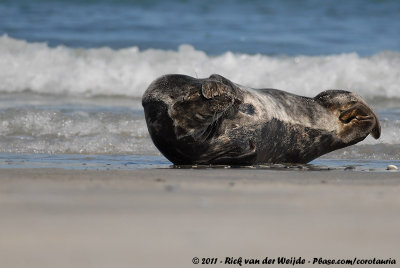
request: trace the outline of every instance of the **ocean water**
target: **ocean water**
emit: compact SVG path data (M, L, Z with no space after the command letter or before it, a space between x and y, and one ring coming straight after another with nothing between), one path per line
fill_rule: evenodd
M345 89L358 93L375 109L382 124L382 137L378 140L369 138L359 144L330 153L312 162L312 166L356 170L384 170L388 164L400 165L400 2L387 0L321 1L313 0L289 1L203 0L99 1L0 0L0 167L57 167L68 168L125 169L167 167L171 165L156 149L149 138L141 105L141 96L151 82L159 76L168 73L180 73L198 77L207 77L213 73L221 74L235 82L256 88L271 87L311 97L326 89Z

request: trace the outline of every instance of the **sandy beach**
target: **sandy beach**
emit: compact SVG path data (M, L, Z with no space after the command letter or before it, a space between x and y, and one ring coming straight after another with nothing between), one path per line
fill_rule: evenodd
M305 266L319 267L312 263L314 258L338 259L345 258L390 258L400 262L400 176L398 172L379 173L346 171L297 171L222 169L197 170L185 169L157 169L126 171L82 171L58 169L0 169L0 267L197 267L191 262L194 257L200 258L200 266L239 267L233 264L224 264L226 257L258 259L284 257L303 257L306 261ZM201 265L202 258L219 258L216 265ZM247 268L260 265L241 264Z
M272 267L293 266L291 260L304 262L303 267L322 267L333 261L360 260L365 263L383 260L397 263L386 267L400 267L400 170L387 170L387 166L400 169L400 41L400 1L355 0L336 1L154 0L74 0L0 0L0 268L131 268L258 267L263 264L246 264L245 260L269 260ZM254 151L266 156L258 162L310 162L306 165L259 165L251 167L177 168L159 151L160 141L154 144L147 123L156 128L172 152L194 148L194 154L207 155L205 148L217 145L219 153L210 153L210 159L227 157L226 164L246 163L250 154L233 159L233 155ZM153 83L157 78L169 74L180 74L202 79L217 73L237 85L211 79L200 80L186 87L187 78ZM359 128L370 131L367 125L378 118L382 129L379 140L369 136L363 140ZM166 94L155 93L148 111L163 120L151 120L145 113L147 89L156 85ZM369 111L354 95L337 91L321 94L331 89L352 92L363 99L374 112ZM235 90L235 94L222 94L237 86L259 94L253 95ZM358 143L317 157L328 148L354 143ZM186 144L174 148L173 132ZM184 153L184 163L206 163L189 159L192 153ZM287 258L289 263L278 265L277 258ZM215 86L210 100L204 93ZM173 119L173 127L159 128ZM295 155L305 151L307 161ZM173 105L165 112L164 100ZM356 263L355 267L375 266ZM281 160L272 160L270 153Z

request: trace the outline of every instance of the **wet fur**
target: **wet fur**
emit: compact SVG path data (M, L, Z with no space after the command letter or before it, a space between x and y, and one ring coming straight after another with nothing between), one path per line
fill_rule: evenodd
M306 163L328 152L354 144L364 139L370 132L379 137L380 127L375 113L355 94L340 90L326 91L313 98L302 97L275 89L253 89L240 86L219 75L213 75L205 79L198 79L183 75L166 75L154 81L144 93L142 102L150 135L157 148L174 164L213 164L246 165L265 163Z

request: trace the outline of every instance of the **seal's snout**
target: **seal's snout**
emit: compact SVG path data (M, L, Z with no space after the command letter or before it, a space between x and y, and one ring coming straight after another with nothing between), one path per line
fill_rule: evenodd
M380 138L381 134L381 126L379 121L375 113L371 110L374 114L375 122L373 123L375 123L373 128L371 132L370 133L373 138L378 139Z
M377 118L376 123L376 125L375 126L371 132L370 134L376 139L380 138L381 132L381 128L380 123Z
M338 117L339 123L339 135L346 143L354 140L363 139L369 134L377 140L381 134L381 126L376 114L361 97L356 94L347 91L339 90L329 90L321 93L315 97L318 102L332 112L336 116Z
M339 118L340 121L343 125L345 130L350 127L359 127L360 130L364 130L366 134L369 134L376 139L380 138L381 132L381 128L380 123L377 116L373 110L365 103L362 101L357 102L352 102L349 107L346 107L346 109L340 111Z

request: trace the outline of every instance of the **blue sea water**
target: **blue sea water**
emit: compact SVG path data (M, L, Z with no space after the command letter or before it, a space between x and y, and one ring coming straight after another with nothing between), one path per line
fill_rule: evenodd
M0 167L21 166L32 167L51 166L76 168L86 161L85 168L131 168L160 166L167 167L171 164L161 156L150 140L144 120L140 97L152 80L165 73L182 73L199 77L206 77L213 73L219 73L241 84L254 87L274 87L302 95L314 96L324 89L339 88L353 91L365 98L377 112L382 125L382 138L376 141L370 138L357 145L331 153L313 162L318 166L344 167L351 166L383 170L388 163L400 163L400 1L386 0L319 1L315 0L218 0L116 0L53 1L49 0L0 0Z
M328 0L324 1L314 0L218 0L123 0L119 1L103 0L82 1L36 0L1 0L0 5L0 35L7 34L11 37L32 42L45 42L52 46L62 45L70 47L92 48L97 47L109 47L114 49L135 46L142 50L151 48L160 49L176 49L183 44L189 44L208 54L216 55L228 51L252 54L258 53L269 55L326 55L355 52L362 56L370 56L386 50L400 51L400 2L396 0Z

